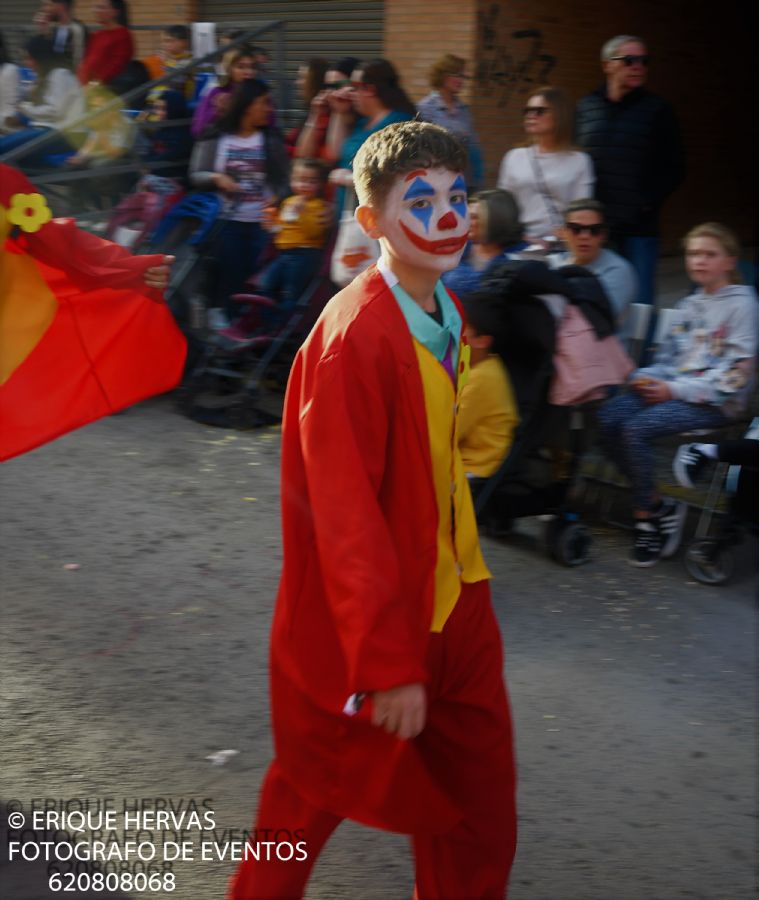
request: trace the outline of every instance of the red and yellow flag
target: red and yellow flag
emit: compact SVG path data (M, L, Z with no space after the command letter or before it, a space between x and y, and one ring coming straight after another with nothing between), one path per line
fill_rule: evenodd
M160 293L145 286L145 269L161 264L161 256L134 256L119 246L79 230L72 219L53 220L45 200L21 173L0 163L0 460L9 459L103 416L175 387L181 378L187 345Z

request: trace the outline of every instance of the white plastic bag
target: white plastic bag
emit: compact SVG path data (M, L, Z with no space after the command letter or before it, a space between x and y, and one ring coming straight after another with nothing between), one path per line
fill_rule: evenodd
M354 217L355 197L353 191L347 189L345 201L338 228L337 236L331 262L331 279L337 286L344 287L371 265L378 260L380 253L379 243L366 235Z

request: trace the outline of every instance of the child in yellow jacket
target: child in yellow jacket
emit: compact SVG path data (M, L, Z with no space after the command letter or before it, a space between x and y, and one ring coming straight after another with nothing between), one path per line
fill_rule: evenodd
M486 478L494 474L510 449L519 417L509 375L500 357L492 351L498 328L496 309L484 294L472 294L464 304L467 318L465 332L471 350L470 373L462 392L459 417L459 446L466 474L471 477Z
M321 196L327 174L318 160L298 159L294 163L291 175L291 186L294 193L283 201L269 229L275 233L274 242L278 252L276 258L263 273L260 282L262 293L280 300L280 309L286 310L293 307L319 268L331 221L330 206Z

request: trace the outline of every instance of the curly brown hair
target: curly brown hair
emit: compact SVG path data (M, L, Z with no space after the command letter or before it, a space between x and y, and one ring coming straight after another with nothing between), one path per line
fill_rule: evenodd
M412 121L390 125L371 135L363 144L354 158L353 167L355 187L360 202L377 208L381 207L396 177L420 168L444 168L454 172L465 172L467 161L466 151L460 141L449 131L431 123Z

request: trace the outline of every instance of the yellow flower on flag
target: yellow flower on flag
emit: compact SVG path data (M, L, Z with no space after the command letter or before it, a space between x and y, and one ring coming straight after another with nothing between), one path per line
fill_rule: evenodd
M5 241L10 231L11 226L7 218L5 207L0 203L0 253L2 250L2 245Z
M45 197L38 193L24 194L20 193L11 196L11 204L7 214L7 220L13 225L18 225L25 233L36 233L44 225L52 219L52 213L47 204Z

